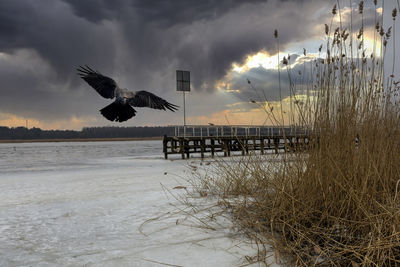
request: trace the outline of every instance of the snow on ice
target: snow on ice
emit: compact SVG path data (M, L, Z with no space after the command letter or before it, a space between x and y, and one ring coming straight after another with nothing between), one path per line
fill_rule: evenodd
M165 160L161 158L161 141L138 141L133 142L36 143L14 144L0 144L0 266L183 266L239 266L246 263L245 256L254 256L257 252L256 247L252 246L249 241L230 230L230 220L219 221L216 230L209 229L194 217L187 215L186 206L173 196L186 194L183 186L189 186L182 177L188 177L187 160ZM199 205L207 205L207 199L198 199Z

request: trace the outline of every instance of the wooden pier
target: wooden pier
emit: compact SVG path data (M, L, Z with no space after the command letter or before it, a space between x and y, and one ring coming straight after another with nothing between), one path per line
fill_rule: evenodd
M163 151L165 159L168 159L168 155L175 154L181 155L182 159L190 157L190 154L200 154L201 159L207 156L213 157L218 153L224 156L231 156L231 152L238 152L242 155L247 155L252 151L259 151L262 155L266 153L280 153L302 151L308 148L309 140L308 136L303 132L295 133L291 130L279 130L278 128L256 127L223 126L219 129L214 126L213 128L206 126L193 126L186 129L185 133L180 136L180 130L175 129L175 137L164 136L163 143ZM200 130L200 135L196 134ZM199 127L205 127L205 130ZM201 129L194 129L196 127ZM193 128L192 133L190 130Z

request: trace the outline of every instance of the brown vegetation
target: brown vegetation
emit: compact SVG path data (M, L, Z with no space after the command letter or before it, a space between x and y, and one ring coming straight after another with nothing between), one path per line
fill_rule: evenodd
M313 148L304 153L278 155L278 161L270 161L271 157L254 156L242 159L236 164L219 161L217 166L201 177L201 184L197 185L199 190L220 196L222 206L232 213L236 225L261 245L270 243L278 253L288 255L291 263L298 266L395 266L400 264L400 130L399 83L392 74L384 74L384 60L387 43L392 38L390 29L382 29L382 22L376 19L375 45L373 54L365 55L363 27L354 35L343 27L341 21L336 29L332 25L326 25L327 43L323 59L319 58L309 64L309 81L304 85L291 84L291 108L297 112L296 116L292 113L291 122L309 128ZM264 111L278 122L281 114L268 108ZM340 16L340 7L335 5L332 11L333 16ZM354 13L363 16L363 7L361 3ZM393 26L397 14L393 12ZM278 40L278 32L273 33Z

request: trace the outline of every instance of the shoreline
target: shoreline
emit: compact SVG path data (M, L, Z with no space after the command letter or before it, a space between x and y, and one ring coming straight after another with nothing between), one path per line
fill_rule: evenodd
M67 139L69 138L64 139L60 138L61 139L17 139L13 140L13 139L0 140L0 143L29 143L50 142L94 142L115 141L140 141L159 140L163 140L163 137L159 136L161 137L143 137L111 138L75 138Z

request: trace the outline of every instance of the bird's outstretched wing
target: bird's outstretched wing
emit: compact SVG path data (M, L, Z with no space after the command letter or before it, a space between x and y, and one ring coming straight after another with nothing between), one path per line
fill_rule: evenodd
M99 73L99 72L95 71L88 66L87 65L84 67L80 66L77 70L78 71L78 75L84 80L92 87L102 96L105 98L109 98L111 99L115 97L115 90L117 86L116 82L112 79Z
M163 99L149 92L145 91L137 91L136 93L135 91L135 96L129 99L128 102L131 106L138 107L147 107L155 109L164 110L168 109L174 112L174 111L178 110L178 106L170 103Z

